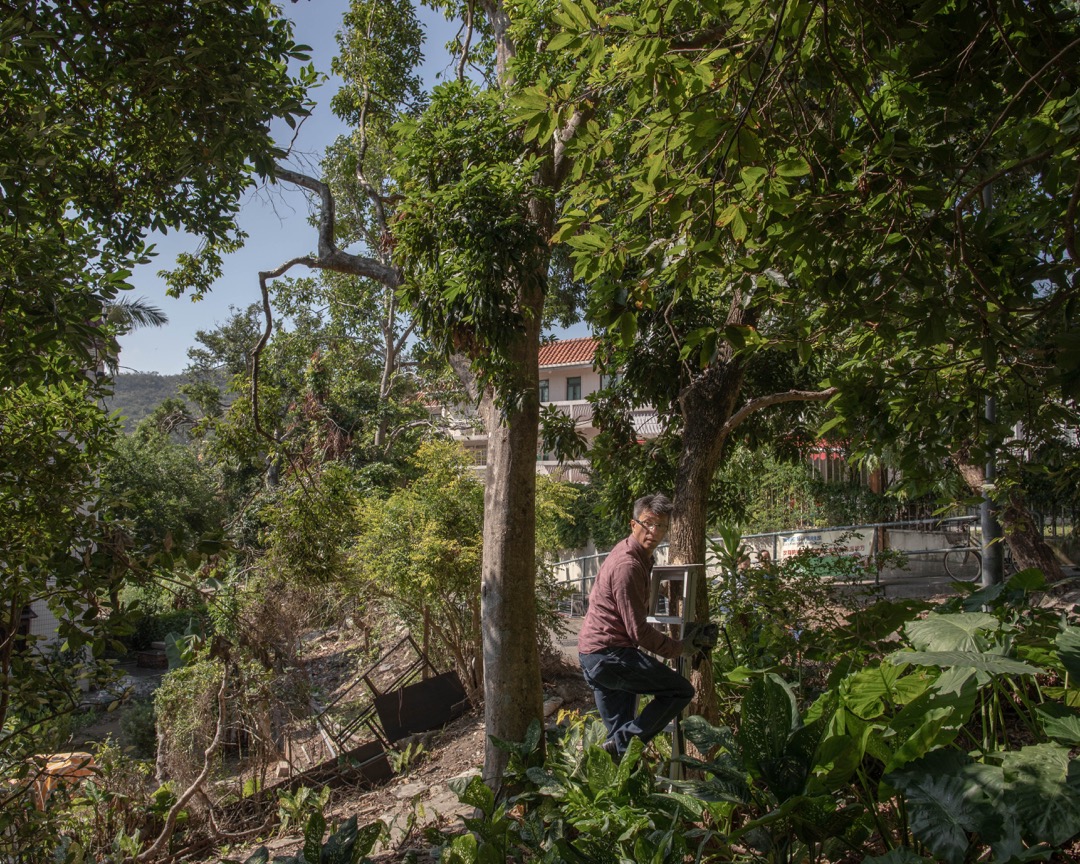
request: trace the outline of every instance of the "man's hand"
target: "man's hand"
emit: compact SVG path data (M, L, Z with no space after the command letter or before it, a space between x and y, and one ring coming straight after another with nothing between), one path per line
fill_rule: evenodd
M716 647L716 641L720 634L719 626L709 621L691 621L686 627L683 637L683 644L691 643L695 651L710 651Z

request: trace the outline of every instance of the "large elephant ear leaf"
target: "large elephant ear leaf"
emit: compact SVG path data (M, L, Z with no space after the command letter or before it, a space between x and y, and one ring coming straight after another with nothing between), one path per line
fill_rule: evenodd
M965 856L969 847L969 833L976 833L985 839L995 832L999 834L1002 815L1007 809L1004 804L1004 779L1001 767L975 762L967 755L955 750L936 751L898 771L885 776L882 785L900 791L907 799L910 825L913 835L933 852L936 859L958 864Z
M1035 714L1039 719L1044 733L1047 737L1059 743L1074 747L1080 746L1080 712L1063 704L1048 701L1046 704L1035 706Z
M981 632L996 632L1000 627L1000 621L991 614L980 612L953 614L930 614L925 619L910 621L905 625L905 633L915 649L922 651L979 651L985 648L985 639L981 636Z
M980 789L965 778L953 776L936 776L930 773L909 770L887 775L886 780L904 794L907 802L910 828L913 836L934 853L936 859L952 864L961 864L966 859L970 843L969 833L976 831L982 819L985 799Z
M1080 627L1067 626L1060 632L1055 640L1061 662L1071 677L1080 683Z
M1060 745L1049 743L1024 747L1020 751L1005 752L1002 764L1006 785L1006 799L1028 838L1034 842L1046 842L1055 847L1061 845L1080 832L1080 767L1075 760L1070 758L1068 749Z

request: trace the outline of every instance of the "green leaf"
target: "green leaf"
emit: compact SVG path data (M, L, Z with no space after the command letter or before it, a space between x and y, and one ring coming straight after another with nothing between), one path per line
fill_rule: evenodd
M567 49L579 40L579 34L564 31L559 33L549 41L545 49L549 52L556 52L562 49Z
M898 666L909 664L919 666L934 666L942 668L955 667L964 667L994 675L1012 675L1041 674L1044 670L1016 660L998 655L979 652L949 651L922 652L898 651L888 657L889 661Z
M304 830L303 854L308 862L319 862L321 857L322 841L326 826L326 821L321 811L315 811L309 817Z
M456 778L448 783L453 792L457 795L462 804L466 804L478 809L489 817L494 811L495 803L494 794L479 775L465 778Z
M440 859L443 864L477 864L478 858L478 841L475 835L471 833L465 833L454 838L444 850Z
M798 718L794 696L789 687L777 675L766 673L752 684L742 703L737 741L744 755L746 765L756 775L761 776L769 765L781 759Z
M797 177L807 175L811 173L810 165L804 158L799 157L794 159L785 160L779 163L776 168L776 174L780 177Z
M1029 839L1048 842L1053 846L1059 846L1080 832L1080 770L1075 760L1071 759L1067 748L1056 744L1038 744L1002 754L1002 764L1006 785L1007 799Z
M839 691L842 705L860 719L870 720L883 716L887 705L902 705L917 697L930 685L930 679L924 675L914 675L902 676L902 671L895 665L881 663L848 676L841 682Z
M743 184L746 186L748 191L754 191L768 174L767 168L753 166L743 167L740 173Z
M963 864L970 844L968 833L976 831L989 804L981 789L964 778L953 776L936 776L919 772L899 772L885 777L888 782L904 794L907 804L910 829L914 837L932 851L937 859L952 864Z
M1070 710L1067 706L1055 703L1047 703L1035 707L1036 716L1040 719L1044 734L1048 737L1068 746L1080 746L1080 712Z
M977 612L971 613L943 614L931 613L925 619L908 622L904 629L907 636L916 649L924 651L976 651L985 647L985 639L980 637L981 631L997 631L1001 626L998 619L988 613Z
M1080 683L1080 627L1065 626L1055 639L1059 657L1062 664L1076 683Z
M735 740L730 729L726 727L715 727L699 715L691 715L680 722L681 727L688 740L702 753L707 754L720 747L730 750L735 746Z
M747 236L747 227L741 209L734 214L729 227L733 238L737 243L741 243Z

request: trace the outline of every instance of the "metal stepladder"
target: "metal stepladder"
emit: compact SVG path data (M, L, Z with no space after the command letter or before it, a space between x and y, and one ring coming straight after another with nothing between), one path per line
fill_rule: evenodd
M686 624L694 620L694 604L699 580L704 576L704 564L680 564L676 565L657 565L652 568L647 621L652 624L672 629L667 633L674 638L682 639L685 632ZM683 755L685 749L679 714L669 727L671 735L671 759L669 775L672 780L684 779L684 766L674 758ZM680 657L673 661L675 670L685 677L690 677L689 658Z

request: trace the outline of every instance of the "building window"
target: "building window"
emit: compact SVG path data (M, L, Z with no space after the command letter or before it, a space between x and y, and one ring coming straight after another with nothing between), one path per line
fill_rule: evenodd
M549 383L548 379L539 380L539 399L540 403L547 403L549 400Z
M567 401L581 400L581 377L568 377L567 382L566 397Z
M609 375L605 374L601 374L600 379L600 386L602 390L613 386L619 382L620 377L617 373Z

